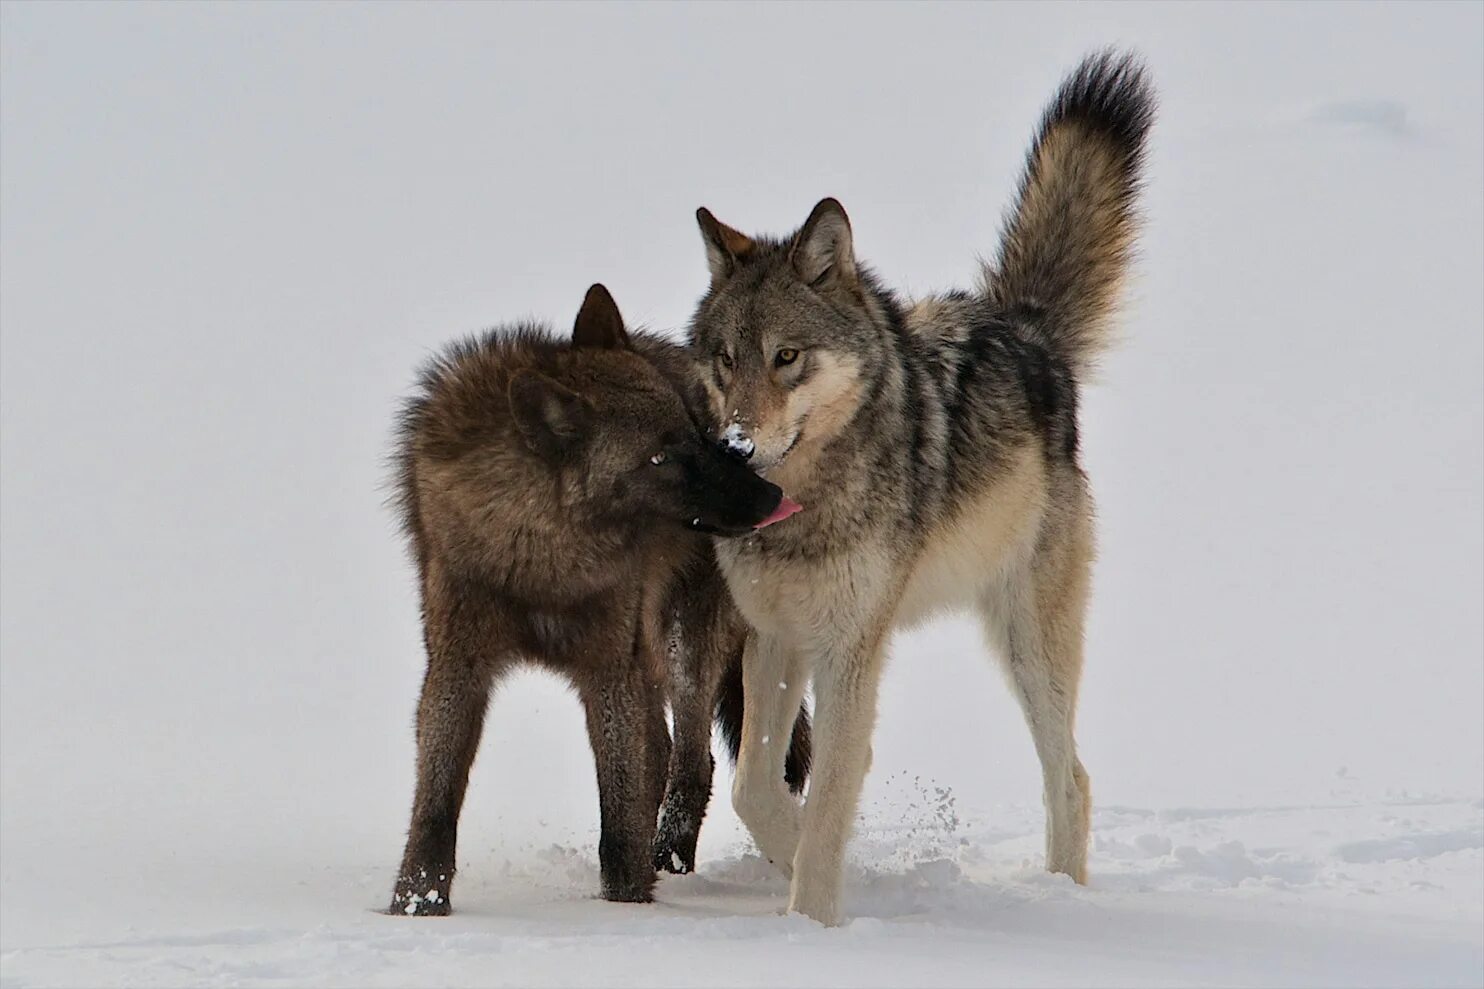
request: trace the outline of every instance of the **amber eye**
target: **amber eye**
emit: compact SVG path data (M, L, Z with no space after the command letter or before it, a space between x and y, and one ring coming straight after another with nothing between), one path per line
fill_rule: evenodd
M796 361L799 355L799 350L790 348L780 349L775 358L775 365L779 367L790 365Z
M724 367L730 369L733 365L733 359L729 354L723 351L717 353L716 357Z
M661 451L649 458L650 463L657 466L665 463L668 459L665 452Z

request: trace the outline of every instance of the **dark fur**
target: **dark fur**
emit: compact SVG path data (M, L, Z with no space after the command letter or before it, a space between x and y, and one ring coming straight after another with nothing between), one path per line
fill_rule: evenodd
M581 698L597 769L600 798L602 895L612 900L649 901L657 867L689 872L712 784L711 719L719 716L734 754L741 713L729 686L738 671L745 630L717 570L706 532L745 533L778 504L779 491L724 455L709 441L688 363L679 348L653 336L627 333L607 291L595 285L579 314L571 344L530 323L452 345L428 364L400 419L397 505L418 569L428 664L417 713L418 779L408 840L390 910L421 915L448 914L459 814L493 683L524 660L568 676ZM802 717L793 742L794 783L801 785L808 761L808 724ZM674 746L663 719L666 699L674 706ZM656 835L656 815L664 799L664 821Z

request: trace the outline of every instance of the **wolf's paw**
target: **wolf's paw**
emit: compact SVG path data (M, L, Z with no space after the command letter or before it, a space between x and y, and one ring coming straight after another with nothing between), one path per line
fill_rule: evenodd
M840 925L843 919L838 896L825 892L795 888L790 898L788 912L802 914L827 927L835 927Z
M655 838L653 849L653 864L656 871L674 874L688 874L695 870L698 833L694 828L669 827L669 820L663 822Z
M446 877L439 881L430 881L424 877L414 880L404 877L398 881L387 914L424 917L431 916L448 916L451 912L451 903L448 883Z
M692 873L695 869L695 855L694 846L687 852L675 846L657 844L654 851L654 865L657 872L681 875Z
M602 898L611 902L634 903L649 903L653 901L653 877L651 876L648 882L603 883Z

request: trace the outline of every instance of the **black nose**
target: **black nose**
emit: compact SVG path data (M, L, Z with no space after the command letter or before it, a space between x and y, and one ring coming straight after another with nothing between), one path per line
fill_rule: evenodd
M754 510L757 514L757 521L760 521L773 513L777 509L783 498L783 488L759 478L762 483L754 499Z

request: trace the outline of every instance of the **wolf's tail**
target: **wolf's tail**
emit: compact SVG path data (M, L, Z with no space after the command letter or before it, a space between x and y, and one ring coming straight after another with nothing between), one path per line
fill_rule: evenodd
M743 709L743 676L740 656L729 667L724 676L717 695L715 719L722 732L729 756L735 765L741 744ZM802 704L795 725L785 763L785 779L791 791L797 794L802 792L808 777L812 758L811 730L809 712Z
M1028 158L1014 207L1007 218L998 258L986 279L989 297L1003 308L1023 310L1046 345L1080 372L1089 367L1108 343L1109 325L1119 300L1121 284L1130 261L1138 223L1135 201L1140 186L1145 140L1154 118L1155 98L1141 63L1132 55L1106 50L1086 58L1062 85L1044 115Z

